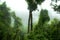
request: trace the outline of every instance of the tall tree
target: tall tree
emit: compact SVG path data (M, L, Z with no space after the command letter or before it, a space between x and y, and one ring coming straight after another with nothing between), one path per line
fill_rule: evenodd
M7 40L11 37L9 37L9 31L8 33L11 22L10 13L7 7L5 2L1 4L0 5L0 40Z
M15 15L15 12L12 12L12 16L14 20L14 29L15 33L14 40L19 40L23 37L20 38L21 30L20 29L22 25L21 20L20 18Z
M46 35L45 26L46 23L48 23L49 20L51 19L49 18L48 11L47 10L43 10L42 8L41 12L40 11L39 20L38 20L38 24L35 26L34 33L35 33L35 35L38 35L37 37L38 37L37 39L44 40L46 39L47 40L47 38L45 36ZM40 36L39 35L40 35Z
M2 2L4 3L0 4L0 40L18 40L22 39L23 40L23 38L24 34L20 39L20 36L22 33L20 29L21 25L22 27L21 19L15 15L15 13L10 11L10 9L6 6L6 2ZM14 21L14 25L13 23L14 27L11 27L11 20L12 22L11 17L13 17ZM11 16L11 14L12 14L12 15Z
M42 26L45 22L50 20L48 13L48 12L49 11L45 10L42 9L39 16L38 26L42 27Z
M44 0L26 0L28 4L29 14L28 25L28 32L29 32L33 30L33 22L32 11L36 10L37 9L37 5L42 3Z
M37 39L42 40L47 40L47 38L45 37L47 33L46 34L45 28L45 24L47 24L50 19L48 13L48 12L49 11L45 10L42 9L40 13L38 23L35 27L34 32L36 36L36 39L39 40Z
M31 31L29 35L28 33L28 38L27 36L28 40L47 40L46 35L47 35L45 29L45 25L44 25L47 21L47 24L50 19L48 15L48 11L47 10L43 10L43 8L40 13L39 18L38 24L37 24L32 32Z

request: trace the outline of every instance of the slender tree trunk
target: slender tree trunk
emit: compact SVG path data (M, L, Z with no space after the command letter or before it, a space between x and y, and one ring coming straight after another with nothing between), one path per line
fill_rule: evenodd
M30 13L29 11L29 15L28 24L28 34L30 30Z
M29 11L29 15L28 24L28 34L31 30L32 32L32 26L33 28L32 21L32 11Z
M31 32L33 29L33 21L32 18L33 20L32 15L32 11L31 13Z

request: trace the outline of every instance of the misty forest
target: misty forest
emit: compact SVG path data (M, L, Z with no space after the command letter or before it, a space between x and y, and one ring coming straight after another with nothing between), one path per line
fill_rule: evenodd
M27 8L29 12L28 14L30 15L28 16L28 21L27 22L29 23L26 25L27 27L24 27L24 24L22 23L22 18L19 17L18 16L17 17L15 11L12 11L9 7L7 7L7 5L5 1L1 3L1 1L0 1L0 40L60 40L60 18L58 19L57 18L54 18L51 20L50 16L49 16L49 11L47 9L44 9L41 6L43 2L45 2L45 0L25 0L26 3L27 3L28 6ZM60 1L60 0L51 0L50 6L54 10L54 12L56 12L56 14L59 14L60 13L60 5L57 5L58 2ZM35 22L33 22L34 20L33 20L33 14L32 15L33 11L38 10L39 13L36 14L39 14L39 16L38 16L38 21ZM39 9L37 9L38 8L38 4L41 8L40 12ZM24 30L24 28L27 30ZM55 2L55 4L53 2ZM20 0L21 1L21 0ZM47 3L46 3L47 4ZM46 6L47 6L47 5ZM17 9L17 8L16 8ZM27 14L26 15L27 15Z

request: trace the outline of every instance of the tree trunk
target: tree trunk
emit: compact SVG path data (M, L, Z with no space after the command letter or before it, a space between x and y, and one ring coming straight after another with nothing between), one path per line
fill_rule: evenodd
M33 24L32 23L32 11L30 9L29 14L28 25L28 33L32 31Z
M33 20L32 15L32 11L31 13L31 32L33 29L33 21L32 18Z

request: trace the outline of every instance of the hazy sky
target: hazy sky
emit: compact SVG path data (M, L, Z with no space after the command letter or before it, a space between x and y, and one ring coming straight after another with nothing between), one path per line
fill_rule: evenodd
M7 6L11 8L12 11L15 11L17 16L21 18L22 18L23 23L26 25L28 21L28 18L29 12L27 8L28 6L25 0L1 0L1 2L7 1L6 2ZM38 20L38 18L39 12L41 8L46 9L50 12L49 13L50 18L55 18L53 17L59 18L59 14L56 14L50 6L51 1L49 0L45 0L47 1L43 2L41 6L38 6L39 11L37 11L37 10L33 12L33 18L34 22ZM58 4L59 4L59 3L58 2Z

